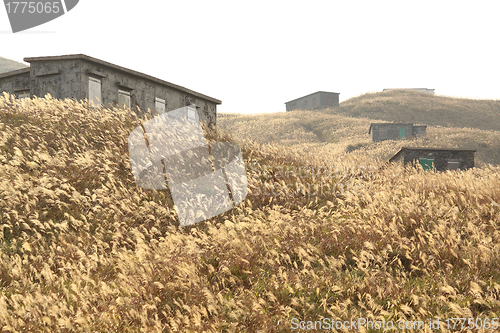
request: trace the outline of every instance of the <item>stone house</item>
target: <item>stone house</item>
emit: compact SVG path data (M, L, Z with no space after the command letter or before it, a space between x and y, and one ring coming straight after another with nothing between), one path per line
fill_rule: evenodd
M24 61L30 63L30 67L0 74L0 93L4 91L22 97L43 97L49 92L54 98L63 99L67 98L81 100L87 100L96 105L128 107L135 111L139 108L141 113L147 112L148 108L154 114L160 114L189 105L196 105L199 119L213 125L216 125L216 107L221 101L178 85L126 68L82 54L24 58Z
M425 134L427 125L415 125L407 123L372 123L370 126L368 134L369 134L371 139L375 142L387 140L402 140L411 137L416 137Z
M440 148L402 147L400 151L395 154L388 162L399 162L405 165L414 161L420 163L424 170L434 168L438 171L451 170L465 170L474 167L474 154L477 150L468 149L446 148Z
M286 111L290 111L298 109L309 109L316 108L335 107L339 106L339 93L320 91L313 93L288 102L285 102L286 106Z

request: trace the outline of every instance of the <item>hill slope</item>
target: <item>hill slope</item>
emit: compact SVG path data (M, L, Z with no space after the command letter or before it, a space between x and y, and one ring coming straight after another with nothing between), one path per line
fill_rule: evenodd
M299 152L313 152L333 161L352 159L352 154L358 155L356 159L363 157L367 159L367 163L375 164L385 161L393 155L403 146L451 147L455 148L476 149L476 166L482 166L489 164L500 165L500 109L496 108L500 103L495 101L477 101L434 96L428 94L399 91L393 91L362 96L344 102L337 108L322 110L299 110L283 113L250 115L218 114L218 126L227 131L236 139L247 139L266 144L270 143L284 146L288 149ZM416 124L428 124L427 135L421 138L402 141L387 141L376 143L371 142L368 131L371 122L391 121L412 122ZM428 117L417 112L419 108L432 115ZM465 119L469 119L470 123L464 123ZM446 124L453 127L445 127L441 124ZM474 112L469 110L475 105ZM454 111L454 116L448 115ZM482 129L478 126L487 127Z
M3 73L11 71L28 67L27 65L8 59L1 57L0 58L0 73Z
M135 186L128 153L128 134L143 121L118 109L89 109L88 105L70 100L30 99L18 100L0 95L0 315L3 332L295 332L293 318L312 321L329 318L345 321L355 318L391 321L396 326L399 320L427 321L431 319L462 317L488 319L500 316L500 167L441 173L391 167L377 172L347 168L340 163L332 170L306 156L294 155L277 146L260 147L244 141L240 144L245 162L250 193L243 203L226 213L190 227L179 228L168 191L145 190ZM229 140L218 133L207 132L210 140Z
M457 98L434 95L415 91L403 90L392 90L390 91L367 94L350 99L341 103L339 107L326 110L329 114L339 114L347 116L381 120L391 122L401 122L449 127L464 128L468 127L486 130L500 130L500 100L477 100Z

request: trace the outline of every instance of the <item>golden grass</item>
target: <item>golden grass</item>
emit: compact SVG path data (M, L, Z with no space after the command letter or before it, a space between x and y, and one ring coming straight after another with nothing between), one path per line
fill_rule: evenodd
M475 155L475 165L481 167L491 164L500 166L500 131L479 129L467 127L458 128L452 127L445 127L428 124L426 135L420 138L399 141L389 140L381 142L372 142L368 132L371 123L381 121L367 118L356 118L340 114L331 114L327 111L307 110L298 110L292 112L254 115L222 114L218 115L218 125L229 133L237 140L249 140L265 144L273 144L283 146L288 150L318 155L322 160L326 160L332 163L341 163L346 160L358 161L363 158L365 164L379 165L389 159L404 146L420 146L424 147L478 149Z
M500 131L500 100L483 100L449 97L408 90L393 90L383 92L365 94L342 102L339 107L326 110L327 113L356 117L375 119L391 122L396 122L428 124L437 126L461 128L465 127Z
M166 191L143 190L135 186L128 158L127 137L142 120L117 109L89 110L85 103L47 99L19 100L5 94L0 100L0 321L3 332L290 332L292 318L303 320L366 318L391 320L466 317L500 317L500 168L491 166L466 171L438 173L392 166L380 171L355 159L325 166L322 157L288 151L279 146L241 142L251 192L243 203L225 214L187 228L179 228L171 201ZM227 140L226 134L210 132L210 139Z

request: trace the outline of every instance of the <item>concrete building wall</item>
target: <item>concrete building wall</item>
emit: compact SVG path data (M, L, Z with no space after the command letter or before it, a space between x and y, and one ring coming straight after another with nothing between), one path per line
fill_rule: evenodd
M475 150L466 150L450 148L449 149L435 148L416 148L404 147L388 161L393 162L400 162L406 165L406 164L415 162L426 165L430 167L433 163L435 169L439 171L462 169L460 170L466 170L474 167L474 156Z
M315 93L310 95L297 99L291 103L291 110L296 109L305 109L312 108L313 106L313 100L318 101L315 105L315 106L319 104L320 96L319 93ZM288 110L288 106L286 111L291 111L289 110Z
M403 128L405 133L405 138L409 138L413 136L413 124L389 123L373 123L371 125L370 132L372 141L376 142L380 141L389 140L400 140L400 129Z
M325 107L331 106L334 107L339 106L339 93L332 93L319 91L315 93L308 95L302 97L285 103L286 105L286 111L291 111L297 109L307 109ZM328 103L330 98L332 102L331 105Z
M57 61L47 61L33 62L30 64L31 88L31 95L43 98L48 93L50 93L52 97L57 99L74 98L80 100L84 98L82 91L82 74L81 61L77 60L61 60Z
M413 136L419 137L417 136L425 135L426 131L426 125L413 125Z
M409 148L403 152L403 158L404 164L410 163L421 158L434 158L434 166L436 170L440 171L449 170L448 162L459 162L459 169L464 170L474 167L474 151L460 150L434 150L431 148L427 150L420 149L416 150L411 150L413 149Z
M89 99L89 77L94 77L101 80L102 94L102 103L105 105L118 105L118 90L130 91L131 100L131 109L134 110L138 107L145 113L149 108L153 114L157 114L155 110L155 97L165 100L165 111L167 112L188 105L195 104L201 121L216 124L216 104L212 102L203 100L188 93L155 83L146 79L87 61L82 61L83 83L83 98Z
M335 107L339 106L339 94L335 93L331 93L323 92L321 94L321 105L324 106L330 106ZM332 104L329 104L329 99L331 99Z
M0 74L0 92L4 92L3 91L20 96L23 92L29 92L30 88L30 74L29 69L22 69L14 71Z
M155 110L155 98L160 98L165 100L165 111L167 112L188 105L195 104L201 121L209 123L216 124L216 104L212 102L204 100L191 94L165 86L159 84L140 77L116 70L115 69L88 61L82 61L82 71L83 75L82 92L83 98L89 99L89 77L93 77L101 81L101 85L102 103L107 106L118 106L118 90L122 90L130 92L131 101L130 106L133 111L138 107L145 113L149 109L154 114L158 114Z
M30 68L12 72L0 74L0 91L6 91L13 94L20 89L28 90L31 96L44 97L48 92L55 98L61 99L68 98L74 98L78 100L93 99L89 94L89 84L90 78L97 79L100 83L101 102L105 106L118 106L119 89L130 94L130 107L135 112L138 106L143 114L149 109L154 116L156 114L155 97L165 101L165 112L189 105L195 104L200 120L216 126L216 106L220 101L179 86L130 70L83 55L68 56L36 58L28 58L24 60L30 62Z

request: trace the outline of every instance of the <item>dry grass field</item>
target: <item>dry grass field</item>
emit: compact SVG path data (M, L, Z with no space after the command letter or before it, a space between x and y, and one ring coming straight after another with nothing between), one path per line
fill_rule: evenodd
M438 96L418 92L404 91L392 91L380 93L368 94L342 102L339 107L320 110L296 110L292 112L246 115L221 113L218 117L218 126L227 131L236 140L248 140L263 144L273 144L287 147L287 150L310 153L334 163L339 161L364 159L366 163L377 165L386 161L404 146L447 147L454 148L477 149L475 156L476 166L482 167L489 164L500 165L500 101L491 101L471 100ZM398 141L371 142L368 131L372 122L398 122L428 125L426 136L418 139Z
M280 140L290 140L290 145L261 144L238 138L246 164L250 193L242 204L224 214L189 227L179 227L168 191L142 190L135 185L129 162L127 140L129 133L144 120L117 109L89 110L85 103L47 99L18 100L6 95L0 97L0 331L9 332L293 332L293 322L366 318L373 321L421 320L426 327L394 331L445 332L458 331L444 325L444 319L458 317L480 319L484 329L470 331L490 332L500 314L500 167L488 165L466 171L436 173L391 165L381 170L375 162L379 157L366 146L346 155L338 133L349 123L350 144L366 143L367 120L324 113L325 118L339 123L334 135L322 132L320 123L305 129L297 128L313 154L298 146L283 126ZM227 133L206 131L210 140L232 140ZM347 331L380 332L376 327L361 326ZM429 129L430 140L442 138L437 126ZM429 321L441 319L440 330L430 330ZM278 134L282 122L275 123ZM324 157L314 149L324 149ZM449 140L458 133L448 132ZM492 131L490 141L498 134Z
M357 117L364 117L372 119L378 119L391 122L403 122L429 124L446 127L455 127L460 128L467 127L488 130L500 130L500 100L477 100L436 95L409 90L392 90L383 92L365 94L342 102L339 108L330 109L326 112Z

